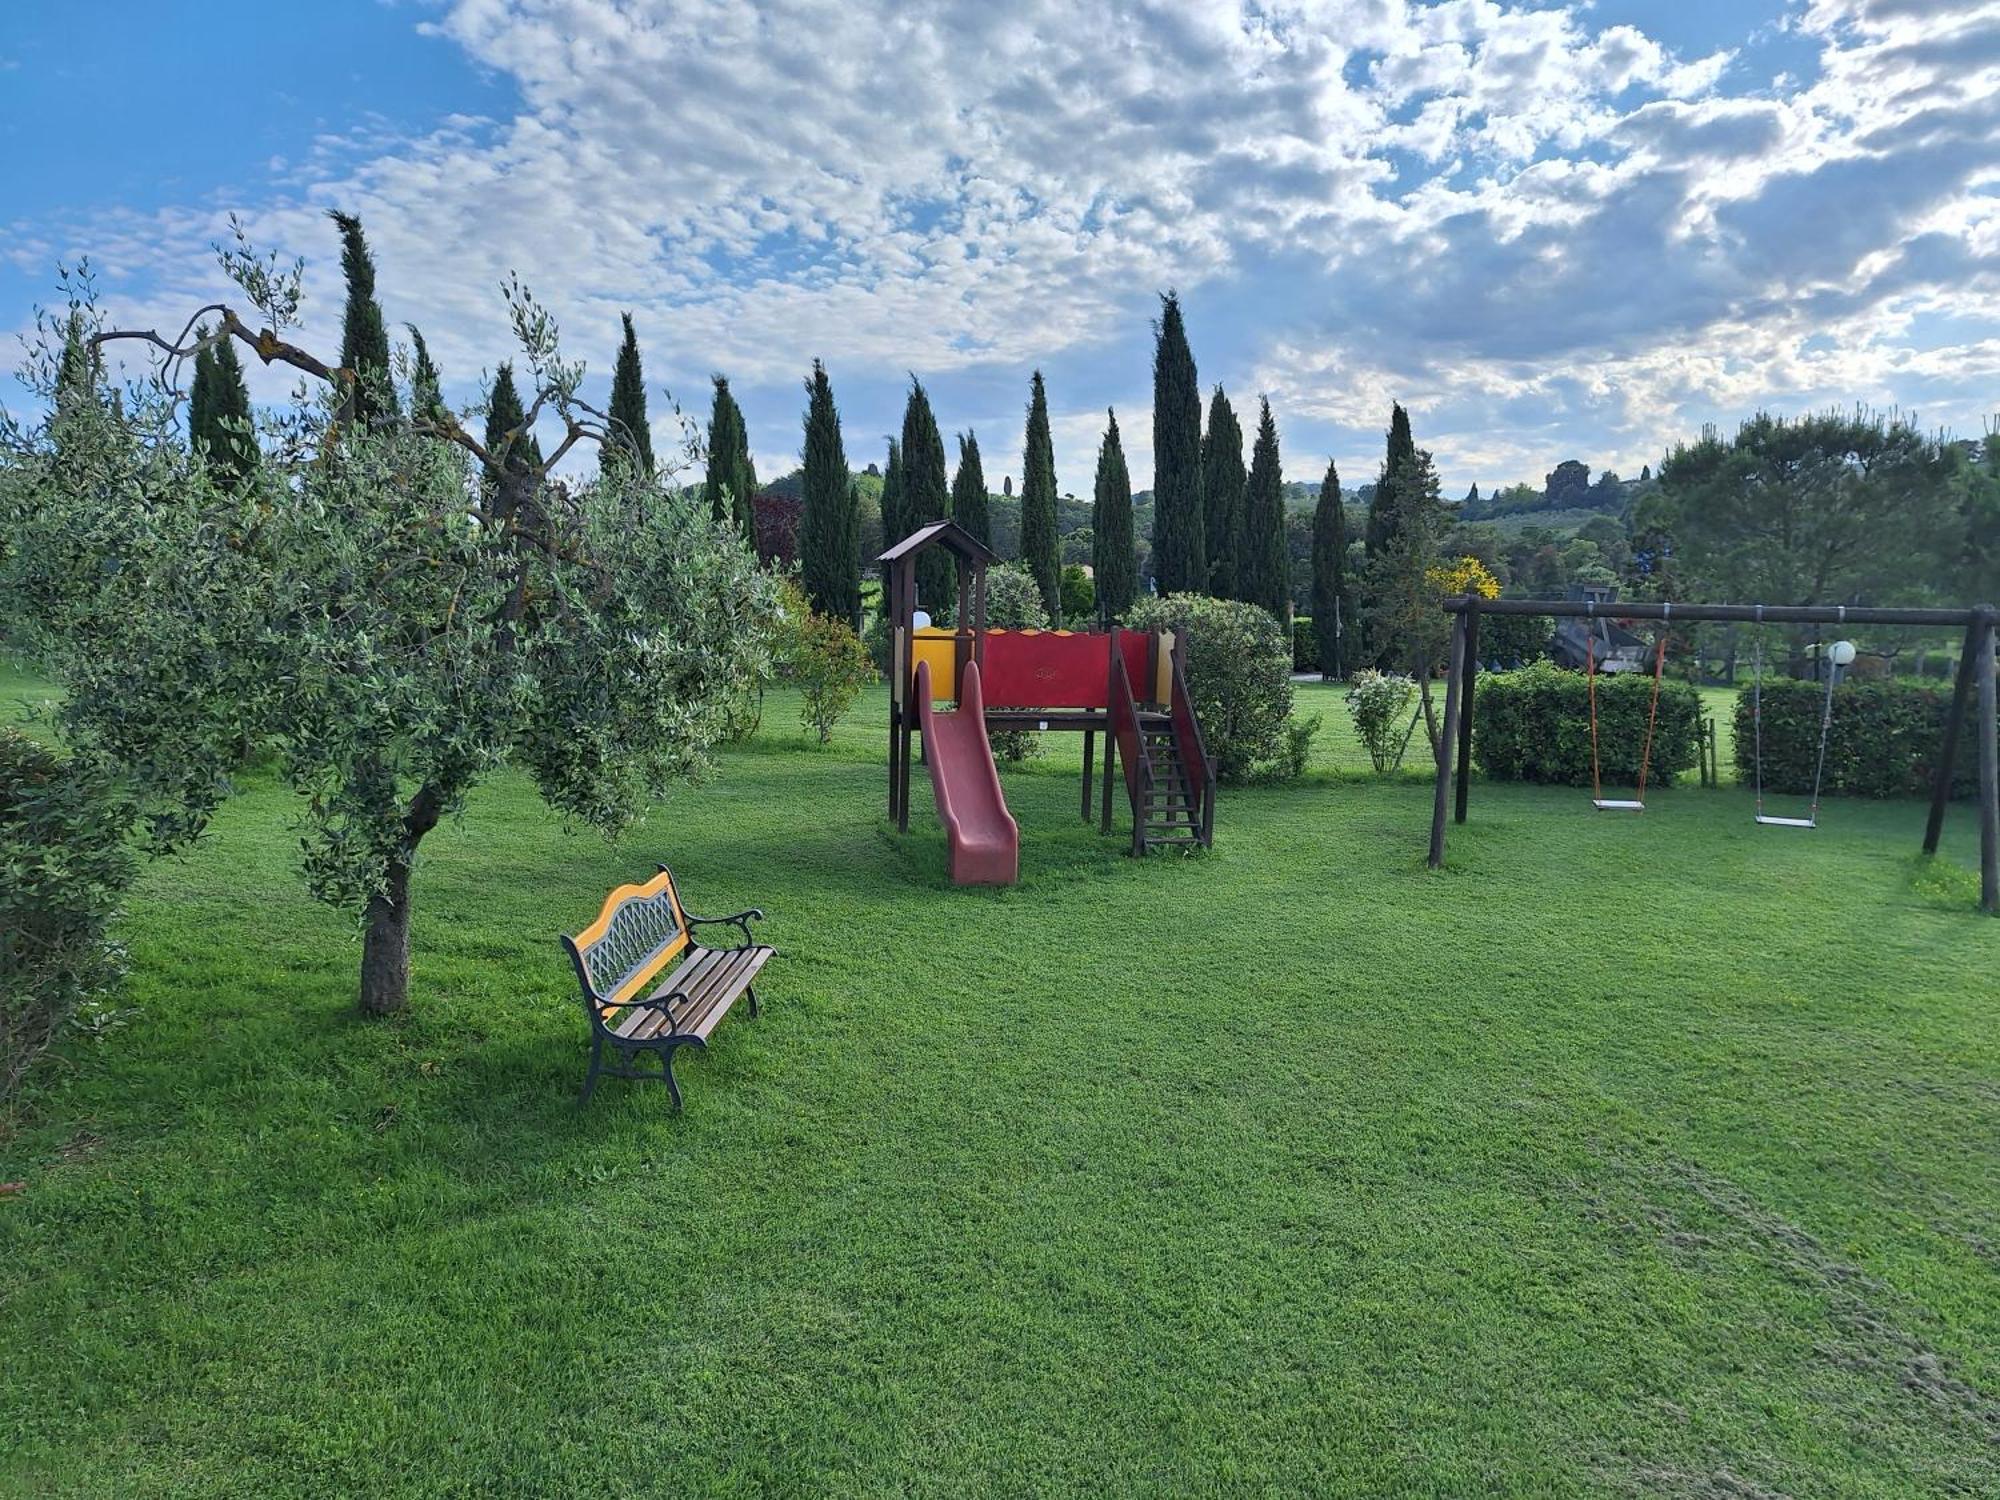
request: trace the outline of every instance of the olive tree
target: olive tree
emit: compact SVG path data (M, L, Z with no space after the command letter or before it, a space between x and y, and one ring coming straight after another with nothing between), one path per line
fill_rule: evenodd
M620 462L589 483L554 481L550 473L577 444L624 441L619 428L577 396L584 369L561 359L556 324L516 280L504 292L533 391L519 427L489 446L452 414L420 403L356 402L361 374L329 365L284 338L298 311L300 267L257 257L240 240L220 258L261 326L222 301L198 310L176 338L150 330L103 330L86 282L26 373L49 402L41 422L4 432L13 465L0 592L65 689L61 726L76 754L122 776L153 848L170 851L194 840L224 796L244 744L266 747L300 800L304 876L313 894L361 918L360 1007L374 1014L407 1004L413 869L422 840L501 765L520 767L556 811L615 835L672 783L702 772L737 685L762 670L770 590L746 544L666 478ZM178 375L206 340L231 339L306 376L246 473L225 487L173 437ZM118 392L78 391L61 333L81 326L90 351L133 339L155 356L150 375ZM564 429L545 461L516 439L547 411Z

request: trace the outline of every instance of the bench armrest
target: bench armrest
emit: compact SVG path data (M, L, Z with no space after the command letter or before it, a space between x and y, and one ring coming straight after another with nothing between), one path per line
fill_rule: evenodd
M684 911L683 915L690 929L708 925L734 925L741 931L743 938L742 947L753 946L753 940L749 925L750 920L764 920L764 912L758 908L751 908L738 913L726 916L705 917Z

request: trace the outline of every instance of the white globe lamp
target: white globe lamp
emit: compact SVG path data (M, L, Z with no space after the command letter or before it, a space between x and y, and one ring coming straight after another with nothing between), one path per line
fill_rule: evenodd
M1835 666L1844 668L1854 661L1857 653L1854 643L1848 640L1840 640L1833 643L1829 649L1829 658Z
M921 631L929 628L931 624L931 618L925 610L918 608L913 611L912 621L913 629L917 631Z

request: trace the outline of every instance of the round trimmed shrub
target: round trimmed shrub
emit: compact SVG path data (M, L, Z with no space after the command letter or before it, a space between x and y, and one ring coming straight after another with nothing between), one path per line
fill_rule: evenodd
M1284 628L1266 610L1246 603L1185 594L1141 599L1129 610L1126 622L1131 629L1154 632L1188 631L1189 643L1187 673L1190 696L1219 781L1234 784L1296 775L1303 764L1313 725L1292 726L1291 643Z

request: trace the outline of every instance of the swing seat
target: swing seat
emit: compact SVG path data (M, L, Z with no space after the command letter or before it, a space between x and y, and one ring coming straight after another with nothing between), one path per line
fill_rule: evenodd
M1598 810L1643 811L1646 804L1639 800L1599 799L1593 799L1593 807Z
M1816 827L1816 819L1783 817L1757 814L1754 821L1760 825L1811 829Z

